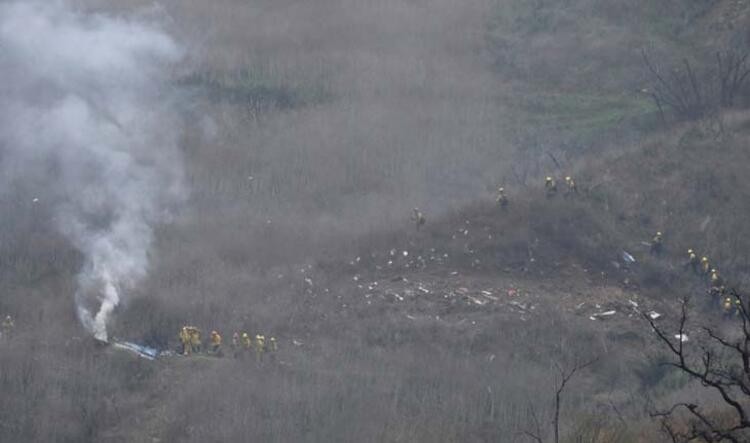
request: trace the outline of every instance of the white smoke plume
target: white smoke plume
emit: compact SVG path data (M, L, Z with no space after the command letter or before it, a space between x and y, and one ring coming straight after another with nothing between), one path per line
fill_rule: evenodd
M169 67L179 60L181 53L174 41L156 26L121 18L77 12L62 1L19 1L0 4L0 149L4 179L23 180L29 177L43 177L47 184L48 204L53 205L56 226L83 254L85 261L79 275L75 303L81 323L98 339L108 341L107 322L121 300L147 274L154 226L162 222L184 199L181 159L177 143L178 125L170 112L171 94L168 81Z

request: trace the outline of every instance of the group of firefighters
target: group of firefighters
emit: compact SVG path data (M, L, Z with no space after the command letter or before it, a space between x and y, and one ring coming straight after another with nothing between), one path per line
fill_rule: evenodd
M557 181L551 176L546 176L544 184L545 193L548 198L554 198L558 193L558 188ZM564 190L564 196L569 197L578 194L577 182L570 176L565 176L564 181L565 185ZM509 200L505 192L505 187L499 187L495 199L499 207L503 209L507 208L509 204Z
M709 258L703 255L699 260L697 253L692 249L688 249L686 267L690 269L697 275L703 276L708 278L709 290L708 292L712 299L716 300L721 307L725 316L728 317L734 316L739 314L740 304L740 300L727 296L727 292L723 279L716 268L712 267ZM653 255L660 255L663 248L663 240L661 232L657 232L650 243L650 250Z
M688 248L688 265L694 273L708 277L709 281L709 293L711 297L719 302L724 313L727 317L739 315L740 311L740 300L727 295L727 290L723 279L715 268L711 267L709 259L705 256L701 257L700 260L694 250Z
M254 338L246 332L234 332L232 339L231 346L232 354L234 358L240 358L254 352L258 362L262 361L266 352L272 360L278 350L277 339L271 336L267 342L264 335L258 334ZM186 356L202 352L202 345L201 332L199 328L192 326L183 326L180 331L179 336L181 347L181 354ZM218 357L223 357L222 338L220 334L214 329L209 336L207 354Z
M544 185L547 198L555 197L558 192L558 188L556 180L551 176L546 176ZM571 176L566 176L564 179L565 185L564 192L564 196L569 197L578 194L578 190L576 182ZM496 202L500 208L505 209L509 206L509 200L504 187L499 187L495 198ZM414 208L411 220L415 225L416 230L419 231L426 221L424 214L418 208Z

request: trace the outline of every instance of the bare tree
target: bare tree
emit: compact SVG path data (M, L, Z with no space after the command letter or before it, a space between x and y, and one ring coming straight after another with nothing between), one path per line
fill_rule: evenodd
M747 441L750 430L750 421L747 410L750 399L750 315L747 301L735 290L729 290L724 295L731 303L737 319L733 328L738 329L737 337L730 337L708 326L698 329L704 333L705 342L698 345L686 345L686 333L689 317L690 305L687 297L682 301L681 313L675 336L658 326L648 315L643 315L672 358L668 364L699 383L704 387L718 394L726 408L718 413L709 412L706 408L694 403L679 402L664 410L654 410L649 414L659 421L662 429L673 442L703 441L708 442L736 442Z
M594 364L599 359L595 358L584 362L576 361L570 367L566 367L557 362L555 364L559 378L556 384L554 401L554 405L551 422L553 433L553 439L554 443L559 443L560 439L560 418L563 396L565 389L576 374ZM539 443L544 442L544 432L537 412L535 407L531 406L529 411L532 421L533 429L528 429L521 432L521 434Z
M659 66L652 61L645 50L641 51L642 59L651 79L652 87L643 91L653 99L663 120L665 116L663 108L668 107L680 118L697 119L708 116L718 109L734 106L737 98L743 90L750 75L750 51L743 47L735 47L721 51L715 51L716 64L712 67L710 62L692 62L684 57L677 66ZM697 71L696 66L704 68Z

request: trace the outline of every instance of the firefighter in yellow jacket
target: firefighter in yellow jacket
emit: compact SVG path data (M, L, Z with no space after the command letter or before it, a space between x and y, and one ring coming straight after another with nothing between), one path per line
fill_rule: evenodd
M181 344L182 350L182 355L186 356L192 354L191 339L190 333L187 326L183 326L179 333L179 339Z
M256 360L261 363L265 350L265 337L262 335L258 334L255 338L255 344Z
M252 339L247 332L243 332L241 336L241 340L244 351L249 352L252 348Z
M505 193L504 187L500 187L497 191L496 202L500 208L505 209L507 208L509 202L507 197Z
M565 177L566 189L566 196L571 196L578 193L578 190L577 185L575 181L572 177L568 176Z
M222 356L222 351L221 347L222 343L222 337L217 331L213 330L210 335L210 348L209 352L216 356Z
M557 185L555 181L551 176L547 176L545 179L545 189L547 198L555 196L557 192Z
M202 349L201 331L196 327L189 325L188 330L190 338L191 348L192 352L196 353L200 353Z
M725 297L722 306L723 316L726 318L730 318L735 315L739 314L739 309L737 304L733 303L731 297Z
M709 274L711 269L709 261L709 259L705 256L701 258L700 269L703 274Z

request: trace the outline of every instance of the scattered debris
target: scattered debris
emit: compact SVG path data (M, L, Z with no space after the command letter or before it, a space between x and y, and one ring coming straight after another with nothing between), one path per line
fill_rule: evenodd
M688 336L685 334L676 334L674 337L684 343L689 341Z
M652 310L653 311L649 311L647 314L652 320L656 320L662 317L662 314Z

